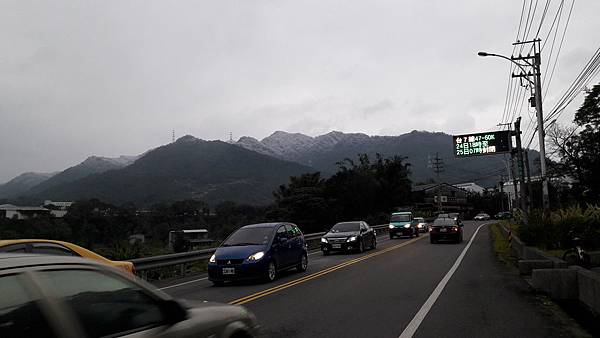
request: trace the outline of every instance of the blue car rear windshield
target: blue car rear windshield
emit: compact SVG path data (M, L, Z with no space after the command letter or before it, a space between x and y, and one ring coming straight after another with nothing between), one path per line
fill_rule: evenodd
M407 222L411 221L411 216L408 214L404 214L400 215L392 215L391 218L391 222Z
M352 232L359 231L360 227L360 223L356 222L345 222L343 223L338 223L332 227L331 232Z
M222 245L223 246L232 246L255 245L264 245L268 243L271 239L273 232L273 228L269 227L257 227L253 228L242 228L238 230L228 237Z

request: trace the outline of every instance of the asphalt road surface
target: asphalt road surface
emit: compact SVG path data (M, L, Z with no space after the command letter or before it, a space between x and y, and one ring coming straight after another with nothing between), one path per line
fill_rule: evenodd
M491 246L487 222L465 222L464 231L465 241L461 244L430 244L428 234L412 239L392 239L380 236L378 248L361 254L339 254L324 256L319 252L309 254L309 268L305 273L287 272L274 283L245 283L216 287L204 277L195 277L156 285L175 298L214 301L244 305L255 313L262 327L263 337L509 337L567 337L573 335L565 325L539 306L539 301L529 292L525 283L497 261Z

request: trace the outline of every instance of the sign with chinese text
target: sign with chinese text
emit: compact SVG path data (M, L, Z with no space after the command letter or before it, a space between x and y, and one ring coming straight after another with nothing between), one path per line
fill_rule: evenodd
M460 135L453 136L454 153L456 157L460 157L484 155L490 155L510 152L512 147L511 140L511 131L493 131L495 132L478 133L474 134Z

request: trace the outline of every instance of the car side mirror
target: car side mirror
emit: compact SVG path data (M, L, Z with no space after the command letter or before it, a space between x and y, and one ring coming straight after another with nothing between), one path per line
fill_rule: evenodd
M171 299L172 300L166 300L161 303L163 312L167 318L167 322L170 324L175 324L187 319L188 315L187 310L180 304L176 301Z

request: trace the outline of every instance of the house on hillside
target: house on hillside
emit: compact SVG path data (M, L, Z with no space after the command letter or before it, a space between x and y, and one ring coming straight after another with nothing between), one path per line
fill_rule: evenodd
M446 211L463 212L467 212L473 209L473 206L468 202L467 198L470 193L471 192L446 183L434 183L432 184L420 185L413 187L412 194L412 201L416 208L420 210L429 210L434 211L438 209L438 197L441 197L442 210Z
M469 183L464 183L454 184L455 187L471 192L471 193L482 194L486 189L477 184L472 182L467 182Z
M43 206L45 208L49 209L52 216L57 218L61 218L65 216L67 214L68 210L74 202L68 201L57 201L45 200Z
M21 206L17 206L10 204L4 204L0 206L0 217L11 219L24 220L28 219L35 218L41 215L46 215L50 214L50 210L42 207Z

